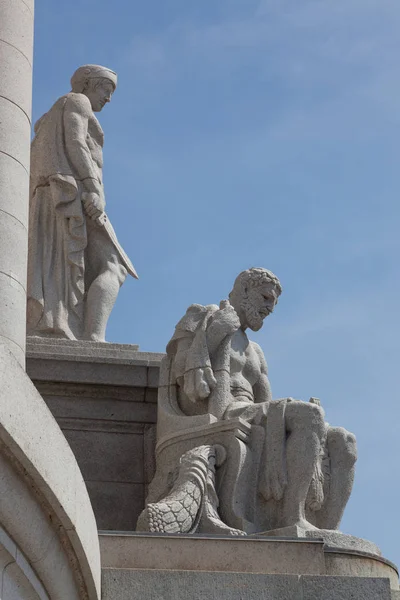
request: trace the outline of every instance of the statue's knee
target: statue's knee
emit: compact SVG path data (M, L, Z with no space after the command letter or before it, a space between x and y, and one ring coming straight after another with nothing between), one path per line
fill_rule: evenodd
M124 282L127 276L127 270L123 265L119 265L119 270L118 277L120 285L122 285Z
M120 286L123 284L126 278L127 274L127 270L122 264L118 263L110 262L108 266L109 270L116 278Z
M294 410L294 427L299 428L316 433L321 440L324 439L326 428L323 409L319 406L315 404L303 402L289 403L287 409L291 406Z
M311 427L319 436L322 439L325 435L326 430L325 417L323 409L317 405L311 404L306 404L306 406L309 406L309 416Z
M328 429L327 438L327 442L329 454L337 457L337 459L350 465L353 465L357 459L357 448L356 437L345 429L341 427L332 427Z

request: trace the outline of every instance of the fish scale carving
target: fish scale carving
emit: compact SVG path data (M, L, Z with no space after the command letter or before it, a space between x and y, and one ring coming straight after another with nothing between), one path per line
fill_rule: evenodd
M215 458L215 451L212 446L204 445L187 452L181 457L178 476L169 495L156 503L149 503L139 518L138 526L142 525L151 532L168 533L189 533L195 530L201 516L206 487L208 471L210 467L209 461Z

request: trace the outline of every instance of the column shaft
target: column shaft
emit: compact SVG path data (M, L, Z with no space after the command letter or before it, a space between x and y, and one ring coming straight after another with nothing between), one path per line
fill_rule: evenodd
M29 180L31 115L33 38L33 0L0 0L0 343L6 344L23 366L25 361L26 309L26 283L28 228Z

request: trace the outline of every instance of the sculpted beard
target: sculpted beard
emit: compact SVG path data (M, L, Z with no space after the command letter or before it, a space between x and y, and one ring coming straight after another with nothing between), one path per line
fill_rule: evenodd
M262 317L252 303L251 303L248 298L242 300L241 308L244 312L246 316L246 319L251 330L256 331L260 330L263 324L263 319Z

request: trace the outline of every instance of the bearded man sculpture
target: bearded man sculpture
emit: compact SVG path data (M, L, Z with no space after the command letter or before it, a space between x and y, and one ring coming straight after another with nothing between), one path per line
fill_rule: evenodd
M161 368L158 407L156 473L150 486L146 506L138 520L138 529L147 531L228 533L236 535L290 528L301 533L338 529L346 505L352 489L356 456L355 437L344 429L331 427L324 421L324 413L317 399L305 402L288 398L273 401L262 348L247 338L247 328L256 331L262 327L265 317L272 313L281 293L281 285L276 276L266 269L252 268L238 275L229 297L218 306L192 305L176 327Z
M32 143L29 237L27 329L29 335L52 336L73 339L104 341L107 321L127 272L137 278L135 270L119 243L104 211L105 201L102 177L103 158L102 151L104 134L94 112L99 112L110 99L117 86L117 75L109 69L98 65L86 65L79 68L71 78L72 91L59 99L35 125L35 137Z

